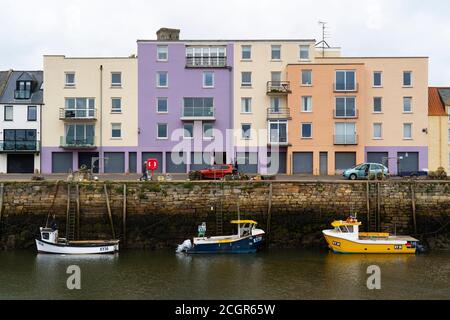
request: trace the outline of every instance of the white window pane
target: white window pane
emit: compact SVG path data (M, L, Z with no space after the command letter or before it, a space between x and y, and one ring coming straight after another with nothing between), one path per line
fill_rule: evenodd
M300 59L303 60L309 60L309 46L302 46L304 45L300 46Z

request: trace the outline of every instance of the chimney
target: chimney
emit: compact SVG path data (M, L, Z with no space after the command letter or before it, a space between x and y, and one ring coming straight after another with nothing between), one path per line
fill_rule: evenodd
M156 32L157 36L157 40L160 41L175 41L179 40L180 29L162 28L161 28Z

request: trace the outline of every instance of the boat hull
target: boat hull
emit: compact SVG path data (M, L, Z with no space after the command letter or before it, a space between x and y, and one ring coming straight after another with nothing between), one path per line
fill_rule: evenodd
M82 245L60 244L56 244L36 239L36 243L37 249L39 253L62 254L71 254L75 255L88 254L109 254L114 253L119 251L119 242L113 242L101 244L88 244Z
M379 241L383 243L376 243L376 241L373 243L361 243L354 241L333 236L325 234L324 235L330 249L336 253L346 253L381 254L379 253L388 254L416 254L416 248L408 248L405 243L401 243L395 242L389 243L389 241Z
M263 234L262 235L250 236L236 240L230 241L219 241L212 243L207 243L195 244L192 248L185 250L185 253L190 254L221 254L225 253L238 254L255 253L260 250L263 244L264 240Z

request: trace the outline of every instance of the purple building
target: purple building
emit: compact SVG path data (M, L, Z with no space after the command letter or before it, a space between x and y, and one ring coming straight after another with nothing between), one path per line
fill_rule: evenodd
M158 172L183 173L201 168L214 163L229 163L233 158L233 146L226 144L227 129L232 128L233 110L233 44L225 41L207 41L179 40L179 30L171 29L161 29L157 32L158 40L138 40L138 47L138 150L138 163L142 163L149 158L157 158L160 164Z

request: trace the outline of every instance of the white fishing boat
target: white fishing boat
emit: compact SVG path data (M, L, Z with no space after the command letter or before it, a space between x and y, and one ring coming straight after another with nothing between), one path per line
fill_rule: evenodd
M41 227L40 229L41 239L36 239L36 244L38 252L42 253L63 254L97 254L114 253L119 250L119 240L96 240L74 241L69 241L64 238L58 238L58 229L46 228Z

